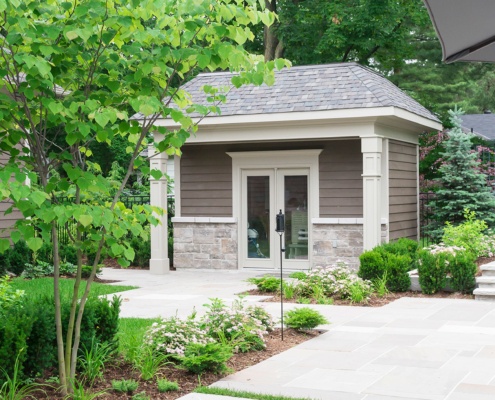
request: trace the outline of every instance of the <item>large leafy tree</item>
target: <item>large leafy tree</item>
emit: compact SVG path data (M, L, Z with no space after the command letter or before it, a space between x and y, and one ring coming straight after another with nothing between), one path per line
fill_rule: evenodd
M142 224L146 221L156 224L163 210L141 205L130 210L117 200L133 169L150 170L138 154L148 144L153 130L163 134L163 141L154 144L158 150L174 155L197 126L188 113L203 115L219 111L218 104L224 97L215 88L205 87L207 104L192 104L180 85L200 70L230 69L239 73L233 80L236 86L248 83L273 83L273 68L284 66L284 61L266 63L245 51L242 45L254 37L249 27L261 22L270 24L275 17L254 0L193 0L173 1L103 0L0 0L0 149L9 159L0 169L0 200L9 199L24 215L9 234L13 242L24 239L32 250L37 251L45 241L52 243L55 274L54 285L59 372L60 382L66 393L74 379L82 316L100 256L105 249L125 267L135 255L127 240L128 234L144 235ZM76 224L77 229L71 240L78 250L78 265L69 323L62 336L59 285L59 245L56 226L67 223ZM112 144L118 138L126 142L130 160L117 191L100 173L101 167L92 160L92 143ZM83 251L96 251L92 272L77 308ZM179 125L172 131L154 125L159 116L170 117ZM68 204L59 202L60 194L73 196L74 201ZM9 240L0 240L0 251L9 247ZM141 113L141 124L129 117L135 113ZM161 176L160 171L150 171L156 179ZM114 197L106 201L111 192Z
M405 60L411 58L414 47L411 39L422 26L430 23L427 12L421 0L338 0L334 1L318 0L267 0L267 4L279 15L279 21L272 26L264 28L264 53L266 59L272 59L282 55L296 64L316 64L336 62L356 61L365 65L373 65L385 72L401 66Z

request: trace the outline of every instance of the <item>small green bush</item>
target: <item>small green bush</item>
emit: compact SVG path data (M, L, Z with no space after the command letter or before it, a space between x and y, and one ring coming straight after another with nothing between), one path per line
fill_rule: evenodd
M475 257L472 253L466 252L456 252L458 253L454 256L449 257L449 263L448 267L451 277L450 286L454 291L458 291L464 293L472 294L472 293L476 286L476 277L477 267L475 261Z
M299 280L304 280L306 278L307 274L306 272L300 271L295 271L297 272L293 272L288 276L291 278Z
M417 258L416 254L420 245L417 241L407 238L399 238L401 239L387 243L382 244L381 246L386 252L391 253L398 255L406 255L410 257L411 261L413 261Z
M284 323L289 327L298 330L303 330L312 329L320 325L329 323L327 319L319 312L308 307L303 307L295 309L289 311L284 314Z
M74 246L70 245L61 245L60 247L59 254L61 262L65 262L77 265L77 250Z
M280 291L281 283L280 279L270 275L266 275L266 276L258 278L254 277L255 278L249 278L248 281L250 283L255 284L260 292L277 292L279 289Z
M170 381L166 379L158 379L157 382L157 388L160 393L162 393L172 391L177 391L179 390L179 386L177 382L175 381Z
M408 291L410 287L411 281L408 272L410 268L411 262L411 258L406 254L403 255L390 253L385 256L386 263L387 289L392 292L401 292Z
M192 343L187 346L184 356L181 360L181 364L190 372L197 374L202 374L203 372L224 373L229 371L226 363L233 355L231 347L220 343L212 343L202 344Z
M362 253L359 258L360 260L360 267L358 272L358 276L363 279L374 281L374 280L382 278L386 271L386 268L384 260L384 251L378 247L371 250Z
M487 229L487 225L485 221L480 220L476 220L476 213L465 208L464 213L465 222L455 226L447 222L443 232L442 242L448 246L452 246L461 247L465 249L476 257L479 257L484 251L484 236L483 232Z
M433 294L443 289L446 285L447 263L448 255L445 253L441 253L433 254L427 250L423 250L419 251L418 266L419 283L424 294Z
M130 395L132 395L133 392L137 390L138 386L138 382L132 379L126 380L127 379L122 379L120 380L112 380L111 385L112 383L112 389L117 392L122 393L126 393Z
M26 263L30 263L32 259L32 251L28 247L25 241L21 240L15 243L9 256L10 270L12 272L18 276L20 276L24 270Z

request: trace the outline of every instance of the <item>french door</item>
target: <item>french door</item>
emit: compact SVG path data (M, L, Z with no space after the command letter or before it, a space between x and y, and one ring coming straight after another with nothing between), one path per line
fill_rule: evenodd
M244 268L276 269L280 268L280 235L275 231L276 215L281 211L285 216L285 232L282 236L283 245L285 249L283 256L283 269L309 269L309 246L310 241L309 218L309 168L266 168L264 169L242 169L241 176L240 264Z

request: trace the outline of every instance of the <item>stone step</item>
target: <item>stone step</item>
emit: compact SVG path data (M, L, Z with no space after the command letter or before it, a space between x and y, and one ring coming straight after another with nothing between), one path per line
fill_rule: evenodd
M488 288L476 288L473 293L475 296L475 300L488 301L495 302L495 288L492 289Z
M476 278L476 284L477 282L479 288L491 288L495 289L495 276L481 276Z
M491 263L485 264L480 266L480 270L482 271L483 276L495 276L495 263L493 262Z

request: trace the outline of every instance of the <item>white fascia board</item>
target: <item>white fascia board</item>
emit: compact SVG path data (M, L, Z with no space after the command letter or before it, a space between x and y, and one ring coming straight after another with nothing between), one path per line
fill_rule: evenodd
M399 140L417 142L417 134L426 129L440 129L442 125L428 119L395 107L381 107L308 112L302 112L206 117L200 121L198 132L188 139L188 143L213 143L259 141L277 141L340 138L374 136L378 133L373 127L379 123L384 126L392 127L393 137ZM169 119L158 119L156 125L176 129L180 126Z

